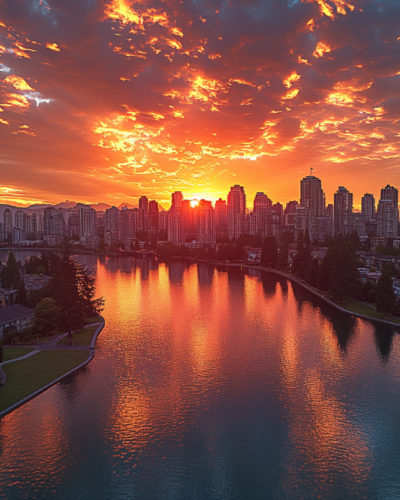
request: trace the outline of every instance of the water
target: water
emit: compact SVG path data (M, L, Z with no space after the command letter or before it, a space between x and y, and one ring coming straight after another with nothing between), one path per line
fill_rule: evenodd
M96 271L99 292L106 300L106 327L98 338L95 359L86 368L0 420L0 499L194 499L400 499L400 341L395 330L338 313L305 291L272 274L172 260L166 263L128 258L99 260L89 254L78 258ZM16 256L23 260L26 255L23 251Z

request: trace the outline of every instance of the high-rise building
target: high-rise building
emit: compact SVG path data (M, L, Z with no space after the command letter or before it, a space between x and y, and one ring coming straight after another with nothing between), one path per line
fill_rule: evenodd
M334 195L334 229L335 235L340 234L346 235L352 232L353 199L353 194L348 191L345 187L339 187L337 192Z
M378 236L383 237L398 237L398 228L399 212L397 206L394 204L392 199L388 198L379 200L376 217L377 221L377 230Z
M104 238L105 230L106 212L104 211L97 211L96 214L96 235L100 238Z
M229 239L237 238L244 233L245 226L246 206L246 197L245 192L243 187L238 185L234 185L231 189L228 195L228 200L227 204L228 210L228 235Z
M68 233L69 237L77 241L80 237L80 217L79 208L70 208L69 211L67 219L68 221Z
M80 238L93 238L96 234L96 212L93 208L89 207L79 207L80 231Z
M183 200L183 197L182 192L178 191L173 193L172 194L172 206L173 208L177 208L179 209Z
M15 221L14 226L16 229L25 230L25 226L24 213L22 210L18 210L15 212L14 219Z
M4 235L4 239L11 242L12 236L13 225L12 220L12 213L10 209L6 208L4 212L3 213L3 220L4 228L3 226Z
M197 225L198 233L197 240L200 245L209 245L217 243L216 242L215 213L211 201L201 200L195 210L196 212Z
M284 211L282 203L277 203L272 206L270 218L270 236L274 236L279 244L283 234L283 229Z
M221 238L228 237L228 212L227 205L226 201L219 198L215 204L215 215L216 237Z
M168 235L168 218L169 214L168 211L162 210L164 211L159 212L159 230L161 231L165 231Z
M64 236L66 231L65 230L65 223L64 216L62 208L56 209L53 207L47 207L44 211L44 227L45 235L53 235Z
M181 223L181 229L182 241L185 241L197 239L197 220L195 216L195 212L190 200L182 200L180 209Z
M297 210L298 204L299 203L295 200L287 203L285 208L284 211L284 222L285 230L289 233L294 234L294 225L295 227L294 221Z
M312 210L315 214L315 216L323 216L325 212L325 196L321 186L321 180L314 176L307 176L301 180L301 184L300 188L301 194L300 205L304 207Z
M135 238L136 234L135 213L135 209L130 209L126 206L121 208L120 213L119 222L119 226L120 240L123 244L126 251L128 251L132 248L132 244Z
M363 216L367 219L374 219L375 217L375 200L373 195L368 193L367 193L362 197L361 204L362 208L361 212Z
M255 220L256 230L256 234L264 238L268 236L272 235L271 216L272 202L267 195L262 192L257 192L254 199L253 206L253 212L256 216Z
M391 200L393 204L397 209L398 207L398 191L395 187L391 186L388 184L385 188L381 189L381 199L384 200Z
M149 230L152 232L157 232L159 229L159 209L158 204L155 200L151 200L149 203Z
M325 211L325 196L321 186L321 181L319 178L310 175L302 179L300 185L300 192L301 194L300 205L307 209L304 213L306 218L305 225L309 232L310 238L313 239L316 237L315 232L316 217L320 217L324 215Z
M142 213L143 221L142 226L143 224L143 230L146 231L148 230L148 225L149 205L149 201L147 197L143 196L139 198L139 209L144 211Z
M119 241L119 223L120 211L117 207L113 206L106 210L105 233L105 240L107 240L107 244L115 243Z
M172 202L171 207L168 213L168 240L176 244L180 244L185 242L185 235L183 230L182 232L181 204L182 206L183 196L181 192L173 192L172 195Z

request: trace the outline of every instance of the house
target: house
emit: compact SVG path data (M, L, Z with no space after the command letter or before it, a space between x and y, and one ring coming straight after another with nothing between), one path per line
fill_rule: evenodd
M14 327L13 329L19 331L25 328L29 327L33 325L33 309L24 306L20 304L16 304L8 307L2 308L0 310L0 338L2 338L4 329L8 327Z
M17 290L0 288L0 309L3 308L14 305L16 302L17 294Z

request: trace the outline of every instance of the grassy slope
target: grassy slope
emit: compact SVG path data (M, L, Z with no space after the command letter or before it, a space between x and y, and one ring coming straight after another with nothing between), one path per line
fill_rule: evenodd
M337 303L342 307L350 311L370 317L384 320L389 321L400 324L399 318L394 317L388 314L379 313L372 308L365 304L356 300L352 299L347 303L343 305Z
M27 354L33 350L33 348L27 347L4 347L4 361L7 361L21 357Z
M42 351L27 359L4 365L3 368L7 376L7 380L4 386L0 387L0 411L2 411L63 375L85 361L89 355L89 351L81 351L69 350L53 351Z
M88 318L86 320L86 324L100 323L102 321L102 317L98 316L90 318Z
M91 327L84 328L80 330L72 335L72 342L79 346L90 346L93 336L98 326L89 326ZM66 336L57 344L62 345L69 345L69 340L67 336Z

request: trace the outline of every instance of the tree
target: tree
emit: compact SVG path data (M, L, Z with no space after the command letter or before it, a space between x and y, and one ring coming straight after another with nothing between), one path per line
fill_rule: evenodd
M40 276L40 275L44 275L46 274L46 270L45 266L41 265L36 269L35 274L36 274Z
M0 362L1 364L4 360L4 354L3 343L0 339Z
M300 237L297 246L297 251L295 256L294 256L292 269L294 274L296 274L303 279L307 277L310 267L312 259L310 243L309 242L308 231L306 231L306 238Z
M341 302L347 302L350 298L359 296L361 284L358 268L358 259L355 251L349 240L343 240L341 245L337 246L331 267L330 282L329 288L333 295L333 297Z
M39 334L47 335L53 332L57 327L59 319L59 315L60 311L55 300L51 298L45 298L34 308L34 321L35 329Z
M384 269L379 280L377 285L376 296L376 308L378 312L385 313L390 313L396 305L396 296L394 292L392 281L391 277L389 272Z
M279 251L278 263L277 264L278 269L282 270L286 270L288 267L288 247L287 243L284 242L281 247Z
M275 236L270 236L265 238L262 249L261 254L261 265L266 267L273 268L273 269L277 268L279 254L278 256L278 245Z
M21 280L17 292L17 302L26 307L28 307L28 296L24 280Z
M318 285L319 267L319 262L317 258L312 259L312 260L307 278L307 284L308 282L311 286L316 288Z
M79 294L83 303L83 310L84 314L88 317L98 315L103 310L104 306L104 298L95 298L96 288L96 282L95 278L91 275L91 271L84 266L75 263L76 273L77 278L78 282L78 286Z
M2 276L2 284L3 288L9 289L14 288L12 289L17 289L20 283L21 278L19 266L15 258L13 251L10 251L5 268L3 269Z

